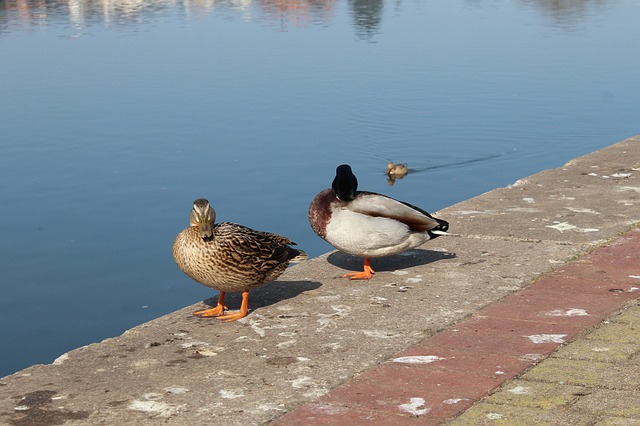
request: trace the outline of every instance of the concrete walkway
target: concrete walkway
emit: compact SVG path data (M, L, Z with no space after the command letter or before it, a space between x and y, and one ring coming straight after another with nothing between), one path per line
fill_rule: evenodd
M289 269L279 280L252 292L250 316L231 325L190 315L203 304L184 309L132 329L121 336L69 352L50 365L36 365L0 380L0 423L17 425L82 424L274 424L278 425L437 424L640 424L640 293L640 137L635 137L567 163L564 167L540 173L437 212L459 236L438 239L404 255L372 261L377 275L369 282L349 282L335 277L359 267L361 261L334 251ZM228 305L239 305L239 298L229 298Z

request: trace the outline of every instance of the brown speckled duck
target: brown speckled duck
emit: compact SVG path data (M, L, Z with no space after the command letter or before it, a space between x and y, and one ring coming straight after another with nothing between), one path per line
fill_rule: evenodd
M386 173L388 177L388 184L391 186L395 184L396 179L402 179L408 174L409 170L407 164L404 163L400 164L395 164L392 162L390 162L387 167Z
M291 247L294 243L287 238L272 233L257 231L244 226L228 222L215 224L215 212L206 199L201 198L194 201L190 217L190 226L184 230L176 237L172 251L175 262L182 271L197 282L220 292L216 307L195 312L193 314L202 317L214 317L229 322L245 317L248 312L249 290L260 286L279 277L291 262L298 262L307 258L306 253ZM224 305L225 292L237 292L242 291L242 300L240 309L237 313L224 314L228 308Z
M449 226L448 222L435 218L425 211L410 204L376 193L357 190L357 180L349 165L344 164L337 167L336 174L331 187L320 192L310 204L308 217L311 226L316 234L341 251L364 258L364 272L346 274L342 277L353 279L370 279L374 272L370 265L370 258L393 255L416 247L440 235L446 234Z
M396 164L392 162L390 162L387 167L386 174L391 177L399 178L403 178L408 172L409 171L408 167L406 163L402 163Z

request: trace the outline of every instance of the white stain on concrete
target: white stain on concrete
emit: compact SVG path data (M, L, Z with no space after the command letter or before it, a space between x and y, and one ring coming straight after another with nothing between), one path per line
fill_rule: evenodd
M296 341L297 340L288 340L277 344L276 347L281 349L283 348L287 348L292 346L295 345Z
M604 347L594 347L596 348L591 348L591 352L592 351L600 353L602 352L606 352L610 351L610 348Z
M284 311L290 311L294 309L292 306L288 305L282 305L284 306L279 306L278 305L277 310Z
M29 407L25 405L19 405L21 406L17 406L13 409L16 411L24 411L29 410Z
M321 302L329 302L333 301L338 300L341 298L341 295L328 295L324 296L319 296L315 298L317 300Z
M433 355L425 355L421 356L408 356L395 358L390 361L398 363L417 364L427 364L438 361L444 360L446 359Z
M144 358L137 360L133 361L131 365L135 368L138 369L146 369L148 368L157 366L160 362L159 360L152 358Z
M179 395L182 394L189 392L189 389L184 387L175 386L171 386L171 387L164 388L164 389L167 393Z
M219 354L218 353L209 349L204 349L200 348L196 350L195 351L196 354L201 356L210 357L216 356Z
M526 336L531 342L535 344L556 343L564 343L565 341L566 334L538 334L536 335L532 335Z
M567 222L554 222L554 225L546 225L546 227L558 230L562 233L566 231L571 231L583 233L596 232L600 230L596 228L580 228Z
M530 353L519 357L518 359L524 361L531 361L533 362L541 360L543 357L543 355L542 354L534 353Z
M531 389L530 387L522 386L517 386L513 388L508 390L511 393L518 395L522 395L529 394L531 393Z
M405 282L409 284L413 284L418 283L423 281L422 277L423 276L419 275L413 278L409 278L405 279Z
M610 177L617 178L628 178L632 176L632 173L616 173L611 175L610 176Z
M407 271L401 270L398 270L390 272L395 275L407 275L408 273Z
M560 309L551 311L545 313L546 316L561 316L568 317L583 316L587 316L591 315L584 309L576 308L570 308L572 309L564 310Z
M508 184L507 188L524 186L528 184L528 180L526 179L520 179L509 185Z
M522 207L514 207L510 208L507 208L506 211L508 212L512 212L531 213L539 213L540 211L539 209Z
M346 305L332 305L331 307L334 312L329 314L318 314L317 313L318 317L317 321L320 326L315 330L318 332L322 331L326 328L335 328L337 325L337 320L348 316L350 311L351 311L351 307Z
M601 213L591 209L587 208L566 207L565 207L566 209L576 213L582 213L591 214L600 215Z
M304 376L297 379L295 379L291 380L291 383L292 387L299 389L303 388L307 388L313 382L311 378L306 376Z
M526 201L524 202L531 204L535 203L535 199L534 198L526 197L522 199L524 200L522 201Z
M65 353L54 360L52 364L55 365L59 365L65 362L69 357L68 353Z
M445 400L444 399L443 403L449 405L453 405L465 400L467 399L465 398L453 398Z
M141 400L135 400L130 403L128 407L130 410L146 412L156 417L167 418L172 416L180 412L184 405L180 405L168 404L158 400L163 396L156 393L148 393L143 396Z
M456 211L450 213L456 215L469 215L484 214L493 215L498 213L498 211L494 210L487 210L483 211L475 210L464 210L460 211Z
M209 346L209 344L208 342L198 341L191 341L193 342L188 342L180 344L181 347L185 349L193 348L196 347L200 347Z
M232 390L221 390L218 392L220 397L224 399L236 399L244 396L245 395L241 392L237 392Z
M303 396L310 398L316 398L326 393L327 389L321 386L314 382L312 378L305 376L296 379L290 380L292 387L298 389L307 389Z
M503 419L503 415L502 415L498 413L488 413L485 417L489 420L499 420Z
M362 332L368 337L370 337L380 339L386 339L393 338L402 337L402 334L394 334L387 331L381 330L363 330Z
M257 334L261 337L265 337L266 336L266 332L264 328L260 327L260 323L259 321L251 320L250 325L251 329Z
M259 404L256 408L256 410L260 412L277 411L283 412L286 411L284 404L268 403L262 403L264 404Z
M423 415L428 413L432 410L430 408L426 407L424 398L414 397L410 398L410 402L406 404L402 404L398 406L399 409L406 412L411 414L417 416Z
M635 192L640 193L640 187L630 186L620 186L616 189L620 192L632 191Z

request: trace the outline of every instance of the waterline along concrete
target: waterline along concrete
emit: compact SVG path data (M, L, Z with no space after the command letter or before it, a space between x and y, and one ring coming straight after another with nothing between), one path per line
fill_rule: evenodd
M640 137L634 137L574 160L557 169L544 171L435 213L449 222L457 236L441 237L416 250L394 257L374 260L375 277L363 283L336 278L360 266L361 260L334 251L291 268L277 281L253 291L249 316L232 324L192 317L191 312L204 306L202 302L131 329L123 335L71 351L49 365L37 365L0 379L0 424L225 424L230 425L273 424L558 424L634 424L640 421L640 308L638 304L640 280Z

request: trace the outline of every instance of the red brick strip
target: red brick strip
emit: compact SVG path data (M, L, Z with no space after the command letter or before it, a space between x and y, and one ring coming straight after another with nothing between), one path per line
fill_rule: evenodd
M462 412L504 382L513 378L548 355L586 329L595 326L640 294L640 231L634 229L611 243L590 253L542 278L523 289L480 310L469 318L398 354L390 360L368 370L320 398L317 402L307 404L273 421L274 425L422 425L437 424Z

